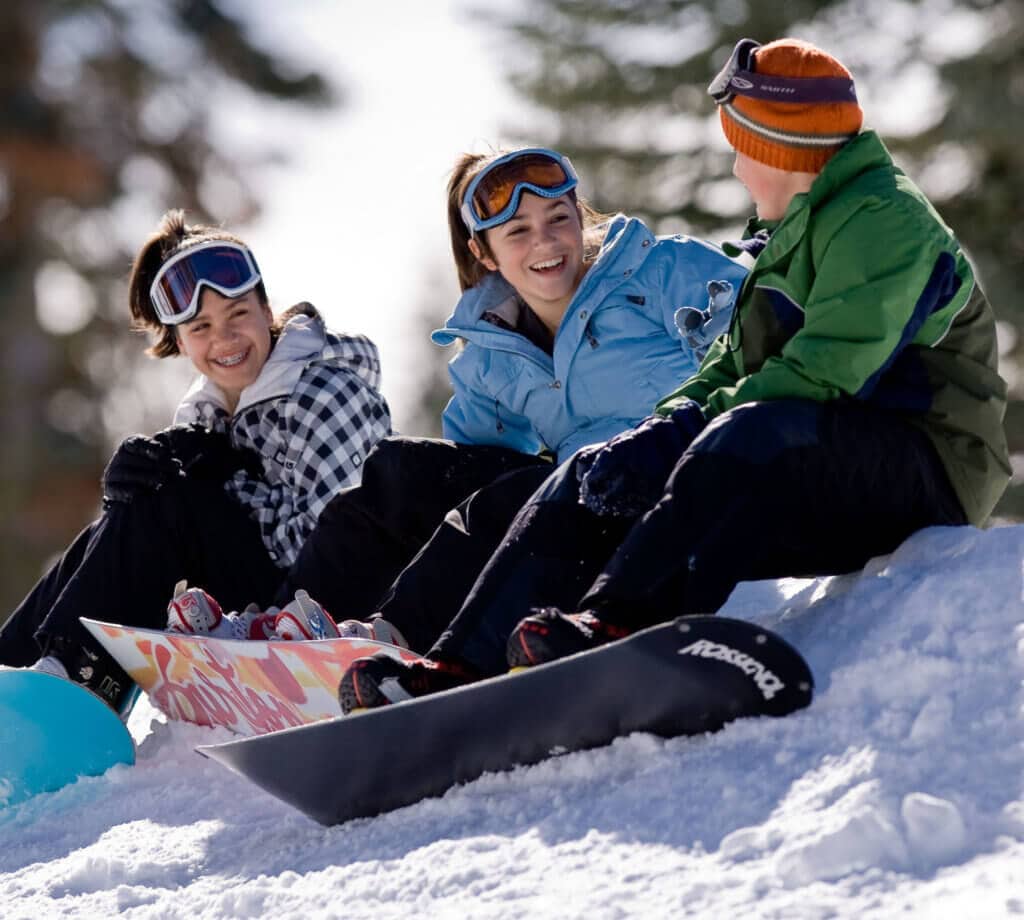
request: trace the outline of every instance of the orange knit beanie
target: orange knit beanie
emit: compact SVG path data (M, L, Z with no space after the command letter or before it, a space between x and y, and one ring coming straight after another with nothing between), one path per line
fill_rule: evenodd
M726 137L733 148L764 164L787 171L818 172L841 146L856 136L862 125L863 113L856 99L849 71L837 60L814 45L795 39L787 38L756 47L752 54L749 69L757 74L789 78L844 78L850 81L849 98L838 101L785 102L743 95L743 89L719 105L720 120ZM737 85L743 86L742 81L732 81Z

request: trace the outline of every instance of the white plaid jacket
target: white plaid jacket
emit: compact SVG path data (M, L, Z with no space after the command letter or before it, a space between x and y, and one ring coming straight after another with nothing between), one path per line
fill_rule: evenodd
M257 380L243 391L234 414L229 416L221 390L203 375L193 384L175 413L175 424L198 422L219 430L228 430L235 447L252 449L261 456L264 475L260 480L241 470L224 487L260 525L263 541L272 559L282 568L291 564L327 502L341 489L359 483L362 462L378 440L391 433L389 409L380 391L380 364L377 347L365 336L329 333L321 317L309 303L291 308L284 316L286 322Z

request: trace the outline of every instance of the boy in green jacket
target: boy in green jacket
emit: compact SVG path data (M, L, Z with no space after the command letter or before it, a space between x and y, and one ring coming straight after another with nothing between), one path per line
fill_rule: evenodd
M926 525L983 524L1008 482L1010 471L1003 426L1007 386L998 375L994 316L953 233L918 189L898 169L875 132L861 130L862 114L848 70L816 46L788 38L762 46L749 39L738 43L727 65L711 85L725 135L737 153L734 172L750 193L758 211L741 246L757 255L727 334L715 341L697 374L660 402L653 416L602 446L584 449L558 470L524 508L455 620L428 656L437 663L392 674L416 696L452 681L454 674L496 674L509 665L529 665L561 657L681 614L714 612L740 580L848 572L893 549ZM360 698L373 698L374 668L370 668Z

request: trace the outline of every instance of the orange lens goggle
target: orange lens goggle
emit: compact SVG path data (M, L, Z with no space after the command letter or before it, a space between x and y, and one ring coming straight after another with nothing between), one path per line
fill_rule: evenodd
M516 212L523 191L528 191L546 198L557 198L575 188L578 183L578 177L568 157L546 148L528 148L507 154L491 163L474 178L464 196L461 212L464 223L473 234L507 222Z

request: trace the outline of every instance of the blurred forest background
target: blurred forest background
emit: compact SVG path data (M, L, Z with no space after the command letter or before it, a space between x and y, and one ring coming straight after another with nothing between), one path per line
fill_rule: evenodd
M216 132L216 101L244 96L261 104L327 109L344 105L343 88L254 41L247 5L209 0L6 0L0 11L0 459L0 621L29 588L45 564L98 509L100 473L113 445L127 433L163 428L182 384L167 386L165 372L142 355L142 342L126 330L125 277L134 251L152 228L151 216L172 205L243 231L263 202L243 178L254 157L282 158L283 150L242 151ZM852 68L869 126L878 128L907 173L920 184L965 243L1000 320L1001 369L1013 392L1007 424L1013 454L1024 454L1024 299L1024 0L794 0L759 4L744 0L523 0L495 3L466 1L466 12L492 44L497 37L506 77L536 113L533 122L506 126L505 137L554 145L571 155L597 208L640 214L660 232L685 231L715 239L733 235L745 220L749 200L735 179L705 86L737 39L797 35L824 45ZM429 433L447 396L442 351L424 351L420 433ZM424 327L438 325L451 309L451 290L434 275L422 279ZM996 513L1000 520L1024 520L1024 487L1018 475Z

